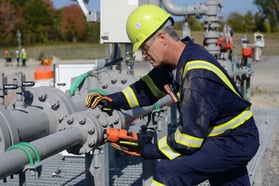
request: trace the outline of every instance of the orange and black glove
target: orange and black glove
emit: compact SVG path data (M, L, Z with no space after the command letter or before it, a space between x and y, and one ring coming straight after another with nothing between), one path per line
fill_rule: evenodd
M86 98L85 106L93 109L100 105L102 111L106 112L107 113L111 116L113 111L112 104L112 99L110 97L102 95L98 93L89 93Z
M138 134L137 136L136 132L128 132L128 131L124 129L114 128L110 128L105 131L105 132L107 136L107 141L110 142L113 147L124 152L125 153L134 156L140 157L143 152L143 145L140 144L138 138Z

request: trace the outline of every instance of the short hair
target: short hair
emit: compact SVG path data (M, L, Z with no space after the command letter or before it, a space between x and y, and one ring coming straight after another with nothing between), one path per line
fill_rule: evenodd
M166 33L167 34L173 39L177 41L181 40L180 39L180 38L175 30L173 26L174 22L170 19L168 19L164 25L156 32L160 32L159 31Z

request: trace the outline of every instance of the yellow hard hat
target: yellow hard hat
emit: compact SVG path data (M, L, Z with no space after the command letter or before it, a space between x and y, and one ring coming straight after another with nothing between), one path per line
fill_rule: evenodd
M139 49L141 45L159 29L170 17L170 14L169 14L165 11L159 7L154 5L149 4L145 4L140 6L133 11L129 16L126 23L126 31L131 42L132 42L133 46L133 52Z

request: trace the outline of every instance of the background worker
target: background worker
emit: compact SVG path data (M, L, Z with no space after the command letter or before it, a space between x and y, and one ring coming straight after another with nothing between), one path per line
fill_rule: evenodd
M12 66L12 54L7 50L5 50L4 53L4 57L6 64L5 62L5 66L9 66L10 63Z
M16 50L16 61L18 67L20 64L20 54L19 50Z
M27 54L26 50L23 48L21 52L22 65L23 67L26 66Z
M127 34L133 45L133 51L141 49L143 58L155 67L146 75L120 92L115 93L105 96L95 93L87 95L86 106L94 109L98 104L104 111L112 109L129 109L153 104L168 93L163 89L166 84L172 87L178 98L178 107L180 114L180 123L175 132L157 140L154 144L132 146L123 144L124 138L117 144L117 148L129 154L137 154L146 159L159 159L153 178L152 185L173 185L177 186L196 185L208 179L211 185L215 186L222 185L241 185L250 186L246 165L256 153L259 145L259 135L250 108L252 104L243 98L226 72L214 57L202 47L196 44L188 37L181 41L173 27L173 19L162 9L153 5L142 5L134 10L128 18L126 25Z

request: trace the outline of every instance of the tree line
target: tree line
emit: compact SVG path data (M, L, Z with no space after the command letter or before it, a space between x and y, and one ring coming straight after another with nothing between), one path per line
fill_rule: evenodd
M253 2L256 6L258 10L256 13L248 12L244 15L243 15L236 13L231 13L227 21L228 24L233 25L234 30L242 32L250 32L254 31L267 32L278 32L279 30L279 0L254 0Z
M28 45L61 42L80 42L84 41L89 42L99 42L99 23L95 22L87 22L83 13L78 5L74 4L58 9L55 8L51 0L0 0L0 46L12 46L18 43L17 33L20 31L22 43Z
M254 0L253 3L257 7L258 11L255 13L250 12L252 11L247 11L244 15L236 12L231 12L227 18L222 20L221 23L220 29L223 29L222 25L227 24L231 26L234 32L248 33L253 32L260 32L267 33L278 32L279 30L279 0ZM188 20L187 20L191 28L191 30L196 31L202 31L203 29L203 23L198 19L194 17L189 17ZM182 22L178 24L178 27L181 27Z
M100 22L87 22L83 13L78 5L74 4L58 9L55 8L51 0L0 0L0 46L13 46L18 44L17 36L18 30L22 35L21 39L23 44L27 45L40 44L44 44L60 42L83 42L98 43L99 41L100 29ZM257 31L264 32L279 32L279 0L254 0L254 4L257 6L258 10L256 13L248 12L244 15L234 12L231 13L226 20L222 20L222 24L228 24L233 28L234 32L253 32ZM197 19L190 17L188 21L192 30L203 30L202 22Z

